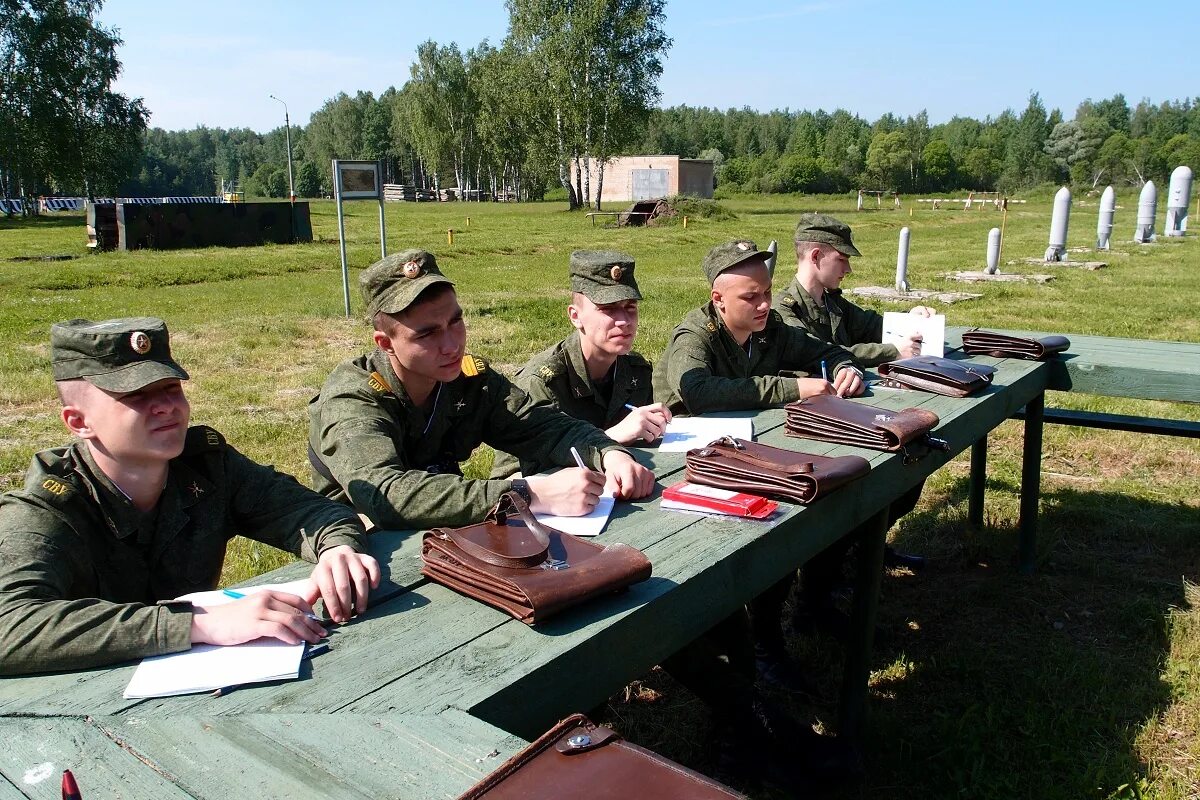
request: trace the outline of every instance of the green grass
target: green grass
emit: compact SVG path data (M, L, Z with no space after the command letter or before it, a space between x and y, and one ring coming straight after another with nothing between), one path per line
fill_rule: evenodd
M897 547L930 555L932 566L919 577L900 572L885 576L867 748L871 756L867 783L843 796L915 797L1180 798L1197 797L1200 715L1200 446L1195 441L1048 426L1045 436L1039 571L1023 578L1014 567L1021 426L1009 421L991 435L987 525L977 532L965 525L967 461L959 457L929 481L920 506L891 533ZM727 213L658 228L596 228L558 204L397 204L387 206L388 249L429 248L457 286L468 316L470 348L507 372L566 333L567 255L578 248L622 249L634 254L644 295L639 350L657 359L674 324L708 295L699 264L710 245L740 237L782 243L775 287L781 290L796 265L789 238L799 212L830 211L852 223L861 252L847 286L892 284L898 229L912 229L909 278L913 287L983 292L984 299L943 307L950 323L1200 342L1200 248L1194 236L1142 248L1131 243L1136 194L1121 193L1109 269L1095 271L1015 265L1009 271L1055 273L1052 283L963 286L941 277L949 271L982 268L988 231L1002 219L996 210L913 209L854 212L854 197L751 196L720 202ZM344 317L334 207L313 203L314 244L169 252L87 254L81 216L0 224L0 487L17 486L34 451L66 442L49 377L47 327L56 320L150 314L169 320L177 355L194 376L188 387L196 421L214 425L250 456L305 477L305 406L334 364L363 350L369 338L364 322ZM706 722L703 706L657 671L609 704L607 716L637 740L700 767L707 766L702 736L678 732ZM795 637L790 643L823 690L819 701L792 710L817 724L833 723L842 652L823 638ZM1040 256L1046 247L1052 191L1009 210L1004 259ZM1052 406L1200 420L1196 406L1056 394ZM379 255L376 206L348 203L347 236L352 277ZM286 555L238 539L230 551L223 580L236 581L286 562ZM1096 198L1077 198L1069 245L1093 244ZM468 466L469 474L485 475L492 455L481 449ZM14 256L78 255L71 261L8 261Z

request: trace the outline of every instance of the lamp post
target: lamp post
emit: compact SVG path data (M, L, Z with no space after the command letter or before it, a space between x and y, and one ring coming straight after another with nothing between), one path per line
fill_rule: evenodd
M287 155L289 190L290 202L294 204L296 197L294 189L292 159L292 154L290 142L290 122L288 113L287 104L279 98L272 94L268 97L275 100L283 105L285 112L285 131Z

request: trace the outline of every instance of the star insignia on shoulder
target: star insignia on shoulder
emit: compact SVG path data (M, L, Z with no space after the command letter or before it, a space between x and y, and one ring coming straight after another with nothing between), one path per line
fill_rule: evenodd
M461 412L464 407L465 409L466 404L463 400L459 399L454 405L455 409Z
M204 493L204 489L197 484L199 483L193 482L189 488L189 489L193 494L197 498Z

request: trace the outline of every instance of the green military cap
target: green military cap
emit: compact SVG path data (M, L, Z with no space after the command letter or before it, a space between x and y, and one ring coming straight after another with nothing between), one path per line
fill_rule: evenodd
M711 249L704 258L702 268L711 286L721 273L736 266L753 262L765 263L772 254L766 251L759 251L755 243L748 240L738 240L719 245Z
M850 227L832 216L819 213L805 213L800 216L794 235L794 242L816 242L829 245L839 252L847 256L860 256L861 254L852 241Z
M188 373L171 357L168 328L162 319L145 317L117 319L96 322L83 319L75 319L51 325L51 352L53 376L56 381L83 379L104 390L119 393L133 392L157 381L168 378L188 379Z
M572 252L570 259L571 290L582 294L594 303L600 305L642 299L634 274L635 264L631 255L616 251L591 251L582 250Z
M389 313L399 313L408 308L426 288L439 283L453 284L438 268L434 255L423 250L412 249L385 257L371 265L360 275L359 283L369 318L380 312Z

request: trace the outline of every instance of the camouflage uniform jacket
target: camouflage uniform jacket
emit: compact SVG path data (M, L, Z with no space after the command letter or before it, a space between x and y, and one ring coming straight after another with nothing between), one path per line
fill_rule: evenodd
M658 371L666 376L656 383L666 395L665 401L674 413L700 414L711 411L751 409L775 406L800 399L795 377L783 377L781 373L803 372L820 376L823 360L831 379L841 367L855 366L851 354L843 348L822 342L802 329L785 325L777 312L770 312L765 329L750 335L750 352L738 344L723 323L712 302L690 312L673 332Z
M23 489L0 496L0 646L0 675L80 668L189 649L193 614L189 603L155 603L217 586L229 539L238 533L314 561L327 549L344 544L362 550L364 531L351 510L325 499L288 476L246 458L209 427L190 428L183 454L169 462L167 482L155 511L141 513L96 465L85 443L39 452L32 461Z
M859 363L865 366L873 366L897 359L900 353L894 345L880 343L883 327L883 316L873 311L864 309L845 299L840 289L825 292L825 306L819 305L795 278L787 290L776 299L775 307L786 324L803 328L818 339L845 347L851 352Z
M585 420L602 431L621 421L629 412L625 405L642 406L653 402L653 371L651 366L640 354L632 353L618 357L611 372L610 392L606 403L602 392L598 392L588 373L578 331L536 355L518 372L513 381L535 401L546 403L577 419ZM520 461L510 454L498 450L492 477L505 477L513 474L519 469L524 474L536 474L549 465Z
M380 527L394 529L458 526L480 521L510 485L510 480L467 480L458 467L482 443L517 454L520 458L561 466L575 466L569 449L575 445L586 463L599 470L604 452L623 449L593 426L532 401L527 394L476 356L466 355L462 372L457 379L440 385L429 417L412 403L384 353L377 349L372 354L339 364L327 380L320 394L310 402L310 457L317 456L328 474L314 467L314 487L327 496L348 503Z

